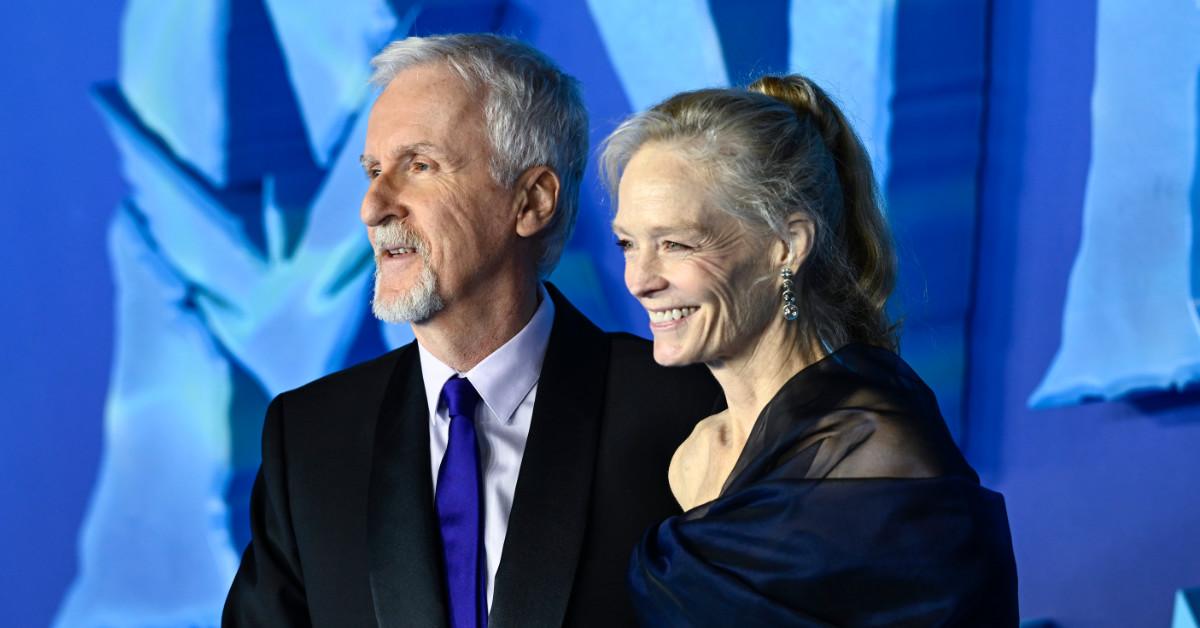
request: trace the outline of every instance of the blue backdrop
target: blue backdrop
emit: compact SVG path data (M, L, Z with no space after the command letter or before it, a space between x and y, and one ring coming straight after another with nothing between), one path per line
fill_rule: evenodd
M1178 588L1200 585L1200 545L1187 535L1200 521L1195 491L1200 425L1194 393L1173 391L1195 373L1193 218L1200 206L1197 147L1200 6L1184 0L1148 12L1128 1L1042 3L945 0L763 1L737 7L722 2L523 1L293 3L277 0L176 3L90 3L68 12L34 3L6 4L1 30L15 52L6 56L4 267L16 286L0 312L9 356L3 399L11 430L0 442L0 537L6 545L0 611L16 625L189 625L213 623L245 539L246 498L254 471L263 408L271 395L411 339L405 327L377 325L365 311L370 260L356 210L364 186L357 162L369 100L366 60L388 40L404 34L493 29L529 40L583 81L595 144L622 117L681 89L743 83L761 72L801 71L817 78L842 101L873 154L900 247L903 277L892 309L906 320L903 353L934 386L952 427L986 482L1008 496L1020 572L1023 616L1052 618L1065 626L1167 625ZM578 231L554 279L599 325L644 333L644 314L626 294L607 226L611 210L591 168ZM1063 409L1029 411L1029 398ZM1116 402L1074 406L1092 396Z

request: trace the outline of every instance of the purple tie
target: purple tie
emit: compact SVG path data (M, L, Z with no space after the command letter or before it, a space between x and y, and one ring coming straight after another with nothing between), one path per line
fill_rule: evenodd
M451 420L447 447L439 469L435 501L440 524L449 599L451 628L486 628L487 622L485 550L482 533L481 476L474 421L475 409L480 396L467 379L454 376L442 388L442 397L448 408Z

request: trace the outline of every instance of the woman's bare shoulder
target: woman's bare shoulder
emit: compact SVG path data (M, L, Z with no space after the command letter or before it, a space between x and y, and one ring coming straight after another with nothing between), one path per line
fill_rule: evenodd
M668 472L668 478L671 489L676 499L685 510L693 506L699 490L707 474L711 456L711 450L715 439L719 439L727 419L727 410L700 420L691 433L676 450L671 460Z

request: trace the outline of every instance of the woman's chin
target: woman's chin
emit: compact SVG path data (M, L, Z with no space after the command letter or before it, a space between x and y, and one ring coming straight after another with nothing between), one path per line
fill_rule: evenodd
M677 366L684 366L696 363L699 359L690 352L679 346L670 346L665 343L659 341L655 341L653 355L654 359L659 365L668 367Z

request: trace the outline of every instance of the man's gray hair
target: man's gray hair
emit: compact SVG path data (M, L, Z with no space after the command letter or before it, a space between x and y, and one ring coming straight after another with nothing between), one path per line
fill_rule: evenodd
M431 37L409 37L392 43L371 60L374 71L370 81L383 88L405 69L429 63L444 63L463 79L468 88L483 97L484 120L492 149L490 168L493 178L501 185L511 188L522 173L534 166L550 166L561 180L556 213L541 239L542 251L538 264L539 275L545 277L554 269L573 230L578 212L579 194L588 151L588 119L576 79L565 73L543 54L519 41L491 34L457 34Z

